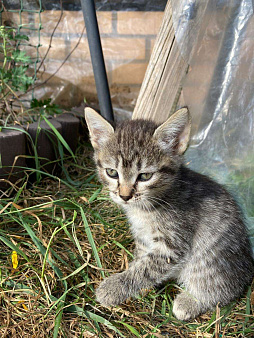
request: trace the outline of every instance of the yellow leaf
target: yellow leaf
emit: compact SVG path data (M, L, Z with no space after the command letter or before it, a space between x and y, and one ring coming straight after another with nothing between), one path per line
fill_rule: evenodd
M13 251L12 254L11 258L12 260L13 269L17 269L18 265L18 256L16 251Z
M23 300L19 300L18 303L19 304L21 304L24 309L24 310L28 311L29 310L27 306L25 305Z
M22 304L23 307L27 312L28 310L27 306L23 303Z

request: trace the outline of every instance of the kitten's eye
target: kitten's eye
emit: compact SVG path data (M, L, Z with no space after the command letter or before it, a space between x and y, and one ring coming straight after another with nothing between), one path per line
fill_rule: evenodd
M141 181L146 181L150 180L153 175L152 173L141 173L140 175L139 173L138 180Z
M117 179L118 177L118 172L114 169L107 168L106 171L106 172L109 177Z

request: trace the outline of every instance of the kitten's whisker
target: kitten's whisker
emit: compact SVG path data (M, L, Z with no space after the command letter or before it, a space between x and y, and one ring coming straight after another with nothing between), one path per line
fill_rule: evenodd
M171 206L173 205L169 203L162 199L157 197L151 196L151 200L152 199L157 203L162 207L164 207L164 209L168 211L168 207L170 210L170 211L175 212L173 213L177 214L177 212L173 206ZM161 203L159 204L159 202L163 202Z
M168 218L167 218L158 210L157 209L153 204L152 202L155 202L163 209L166 211L167 216L169 216L170 220L173 221L173 216L167 211L169 211L167 207L166 206L161 204L157 201L152 201L152 197L151 199L150 197L151 200L147 199L147 202L153 207L155 212L159 217L161 219L165 221L163 222L168 222Z
M168 220L164 215L159 212L153 204L152 202L147 199L146 198L146 202L149 203L150 207L151 207L155 214L156 215L157 215L160 220L161 221L168 222ZM167 211L167 209L163 207L166 211ZM169 215L171 219L172 220L171 216ZM151 217L153 216L152 214Z
M163 208L168 211L168 208L165 206L168 206L170 210L174 211L175 213L175 209L174 209L171 204L160 198L152 196L146 196L146 198L150 200L155 202L157 204Z

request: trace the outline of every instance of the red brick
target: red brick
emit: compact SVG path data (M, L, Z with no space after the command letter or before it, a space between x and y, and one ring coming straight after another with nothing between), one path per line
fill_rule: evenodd
M68 35L68 33L81 33L84 27L84 19L82 11L64 11L61 19L56 30L57 33L63 33ZM41 13L41 21L43 28L43 33L52 33L61 15L61 11L55 11L45 11ZM98 23L99 25L100 33L110 33L112 30L112 24L111 20L112 14L111 12L97 12ZM35 15L35 23L38 28L39 22L39 17Z
M47 58L52 59L61 60L59 61L64 60L64 59L66 55L66 49L65 40L62 38L57 37L53 37L51 44L51 47L47 56ZM50 37L41 36L40 38L40 42L41 46L39 48L39 53L41 57L44 57L48 49L50 41ZM37 45L39 41L37 36L35 36L30 38L29 43L34 46L38 46Z
M134 35L139 34L146 35L150 34L155 35L158 33L162 20L163 16L163 12L129 12L125 11L123 12L117 12L117 32L120 34L130 34Z
M138 85L142 83L145 73L147 67L147 63L136 64L134 63L128 63L124 64L115 64L115 68L112 72L112 83L123 84L138 84Z
M145 39L141 38L111 38L103 37L101 39L104 56L106 60L126 60L124 59L133 60L137 60L145 59ZM78 47L75 51L72 56L76 58L85 59L90 59L90 55L87 38L82 38L82 39ZM77 42L77 41L71 41L71 46L73 49Z

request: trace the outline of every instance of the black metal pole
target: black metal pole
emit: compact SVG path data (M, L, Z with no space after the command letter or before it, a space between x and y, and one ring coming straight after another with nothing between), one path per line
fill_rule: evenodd
M81 4L86 27L88 41L92 63L96 86L99 103L101 114L105 118L110 121L114 120L113 116L113 112L109 89L106 71L99 31L95 7L94 0L81 0Z

